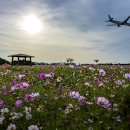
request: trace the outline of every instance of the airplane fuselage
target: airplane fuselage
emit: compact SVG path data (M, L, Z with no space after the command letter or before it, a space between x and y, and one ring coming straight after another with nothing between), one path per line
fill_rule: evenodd
M119 26L123 25L130 26L130 23L125 22L127 23L120 22L122 21L112 20L111 22L118 25Z

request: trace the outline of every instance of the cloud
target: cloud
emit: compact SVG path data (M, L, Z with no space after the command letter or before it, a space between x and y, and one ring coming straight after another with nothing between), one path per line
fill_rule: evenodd
M52 61L56 61L61 60L66 58L64 57L74 57L77 61L82 62L90 61L97 57L99 57L103 62L109 61L113 61L113 62L117 59L123 62L130 58L127 56L129 52L129 36L130 28L124 27L119 28L115 27L107 27L104 21L108 19L107 15L109 14L115 19L124 20L129 15L129 7L130 1L128 0L125 1L119 0L110 1L106 0L53 0L17 0L0 0L0 42L1 50L6 50L1 52L1 57L7 55L20 52L35 55L39 61L43 60ZM36 36L32 36L24 32L20 28L21 16L29 14L29 13L36 14L42 21L45 27L43 32Z

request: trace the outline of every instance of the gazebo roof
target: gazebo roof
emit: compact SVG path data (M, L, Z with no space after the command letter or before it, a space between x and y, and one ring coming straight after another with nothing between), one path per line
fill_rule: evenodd
M24 54L13 54L15 55L10 55L7 57L29 57L34 58L34 56L32 56Z

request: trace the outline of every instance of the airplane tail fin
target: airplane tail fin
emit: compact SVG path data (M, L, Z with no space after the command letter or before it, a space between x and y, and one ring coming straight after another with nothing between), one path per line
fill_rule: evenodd
M113 20L113 19L108 13L109 20Z
M105 21L105 22L109 22L113 20L113 19L108 13L109 20Z

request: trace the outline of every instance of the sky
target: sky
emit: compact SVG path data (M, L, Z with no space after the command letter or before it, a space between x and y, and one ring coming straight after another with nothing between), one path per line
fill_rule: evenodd
M129 52L130 48L130 27L124 26L119 27L115 26L105 26L110 23L105 22L108 18L108 13L116 20L125 20L130 14L130 0L67 0L0 0L0 57L11 61L11 58L7 55L18 54L26 54L31 55L36 57L32 61L42 62L46 62L50 63L55 62L65 62L67 58L73 58L75 63L93 63L95 59L99 59L99 63L126 63L130 62ZM23 22L23 18L30 15L35 15L42 24L41 31L36 34L32 34L22 29Z

